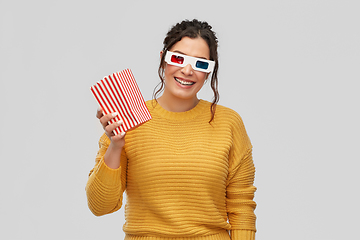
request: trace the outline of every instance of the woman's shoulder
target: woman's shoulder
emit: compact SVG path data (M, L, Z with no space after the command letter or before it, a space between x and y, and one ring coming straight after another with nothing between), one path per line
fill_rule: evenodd
M223 105L217 104L217 110L222 113L225 114L239 115L238 112L233 109Z
M224 126L225 125L233 129L241 129L241 131L246 131L245 128L243 120L239 113L233 109L225 106L223 105L217 104L215 114L214 121L217 123Z
M216 108L215 117L220 118L224 118L235 121L242 121L242 119L239 113L233 109L219 104L217 104Z
M145 103L148 109L150 110L150 109L155 107L156 101L155 99L151 99L146 101L145 102Z
M248 137L246 129L243 121L242 118L238 112L233 109L221 105L217 105L214 121L215 119L219 125L229 127L233 133L238 136L244 141L242 145L247 146L250 148L252 147L249 137Z

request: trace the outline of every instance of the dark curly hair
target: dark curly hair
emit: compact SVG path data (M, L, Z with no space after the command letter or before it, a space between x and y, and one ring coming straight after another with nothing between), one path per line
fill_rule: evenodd
M213 71L211 74L211 80L210 84L214 94L213 99L211 106L211 112L212 116L209 123L213 120L217 104L219 100L218 85L218 81L217 74L219 65L218 60L218 41L215 33L212 28L207 22L203 21L203 22L196 19L191 20L185 20L173 26L168 32L163 42L164 46L163 48L163 52L159 67L158 72L161 82L156 86L160 86L156 93L154 89L154 98L156 99L157 95L164 89L164 76L165 56L167 51L172 48L172 46L178 42L184 37L189 37L193 39L200 37L205 40L209 47L210 53L210 60L215 61L215 66Z

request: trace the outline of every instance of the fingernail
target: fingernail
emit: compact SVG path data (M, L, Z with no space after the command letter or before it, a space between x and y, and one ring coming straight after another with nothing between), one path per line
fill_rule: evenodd
M117 124L122 125L123 124L123 120L119 120L117 123Z
M125 135L125 132L121 132L120 135L123 136Z
M119 113L115 112L113 113L112 114L113 118L114 117L118 115L118 114Z

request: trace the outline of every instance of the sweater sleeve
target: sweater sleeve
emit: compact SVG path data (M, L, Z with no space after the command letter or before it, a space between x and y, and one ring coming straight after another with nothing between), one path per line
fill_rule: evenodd
M94 215L99 216L111 213L116 211L121 208L122 205L123 193L126 187L126 175L127 161L124 149L121 155L121 161L119 169L112 169L107 166L104 161L104 156L110 143L110 140L104 133L99 140L99 150L95 159L95 166L90 172L88 180L86 187L86 191L89 209L91 210Z
M229 160L229 170L228 174L226 195L227 197L227 210L229 222L231 226L231 240L254 240L256 229L255 225L256 217L254 211L256 207L256 204L253 200L256 189L253 185L255 174L255 169L252 157L252 147L241 119L240 116L236 115L236 120L233 125L232 136L233 144L230 151Z

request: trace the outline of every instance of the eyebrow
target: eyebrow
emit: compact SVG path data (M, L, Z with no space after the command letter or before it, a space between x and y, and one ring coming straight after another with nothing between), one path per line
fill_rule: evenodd
M190 56L178 50L173 50L175 51L171 51L174 52L179 53L187 56ZM196 56L196 58L204 59L205 60L210 60L204 57L200 57Z

